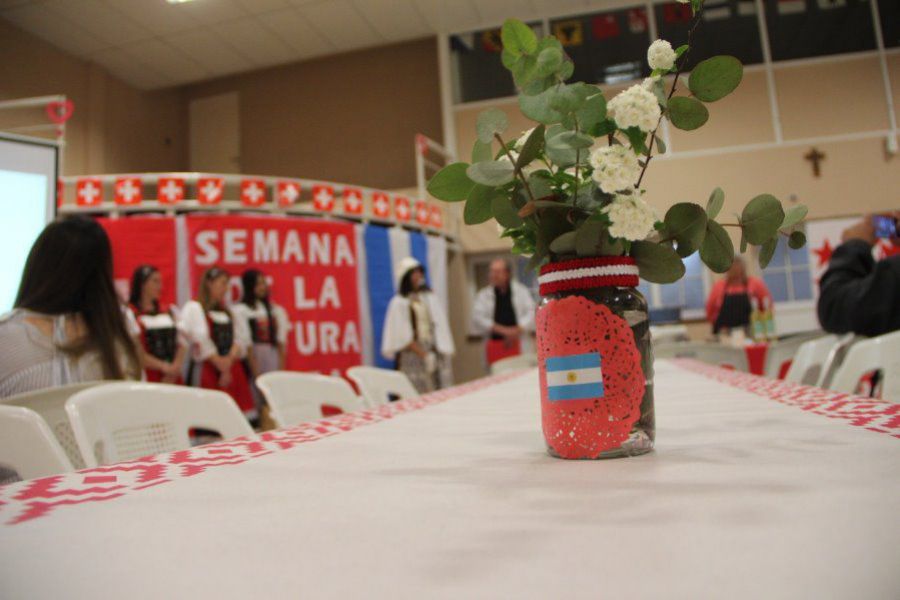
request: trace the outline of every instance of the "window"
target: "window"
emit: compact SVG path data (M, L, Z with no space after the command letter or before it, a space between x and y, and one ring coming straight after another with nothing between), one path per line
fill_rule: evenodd
M872 50L876 48L871 9L869 0L765 0L767 26L773 61L786 60ZM881 4L896 4L896 0L890 0Z
M758 17L754 0L707 0L704 5L703 20L695 33L693 47L689 55L688 70L701 60L719 54L734 55L745 65L764 62L759 32ZM687 42L692 16L690 4L683 4L676 2L669 2L654 6L659 37L668 41L676 48Z
M646 63L646 51L650 43L647 13L643 6L606 12L587 14L551 20L550 30L562 43L566 52L573 59L575 68L573 80L594 84L601 83L610 84L637 79L649 75L650 70Z
M785 237L780 237L773 259L763 272L763 278L775 302L807 301L813 298L811 270L809 259L809 250L806 246L797 250L788 248Z
M896 0L878 0L878 7L884 44L885 48L900 47L900 3Z
M670 284L652 284L642 280L638 288L648 301L649 308L655 312L659 311L667 312L673 309L680 311L681 318L697 318L703 316L707 292L705 270L698 252L684 259L686 272L684 277L678 281Z
M510 96L516 93L512 75L506 70L501 61L502 44L500 34L500 28L483 30L471 33L450 36L451 61L454 69L455 89L455 102L468 102ZM531 23L532 28L539 37L543 35L541 24Z

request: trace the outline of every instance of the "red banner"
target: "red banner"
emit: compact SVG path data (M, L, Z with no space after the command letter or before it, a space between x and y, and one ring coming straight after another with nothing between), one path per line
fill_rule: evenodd
M286 310L291 323L288 339L287 369L333 373L361 363L361 343L359 317L357 275L357 251L354 227L351 223L291 218L240 216L188 216L186 220L189 271L193 293L202 271L215 265L225 269L232 275L231 300L236 301L241 293L240 275L250 268L261 270L269 279L272 299Z
M164 307L176 302L176 257L175 224L173 218L157 217L131 217L117 219L101 218L97 219L106 231L110 239L112 249L114 278L117 290L124 300L128 298L131 278L134 271L140 265L151 265L159 269L163 282L160 301Z

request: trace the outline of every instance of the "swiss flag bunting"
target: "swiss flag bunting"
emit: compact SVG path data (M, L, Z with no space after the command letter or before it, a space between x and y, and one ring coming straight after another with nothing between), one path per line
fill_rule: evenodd
M332 187L327 185L316 185L312 188L314 208L320 211L331 212L334 208L335 202L334 191Z
M76 183L76 204L79 206L96 206L101 204L103 200L103 187L100 178L79 178Z
M430 213L429 208L425 201L420 200L415 203L416 211L416 222L423 225L428 225L430 221Z
M391 205L387 194L380 192L374 192L372 195L372 209L374 217L383 218L389 218L391 211Z
M131 177L116 178L114 189L115 190L114 197L115 203L119 205L139 205L142 201L142 184L140 178Z
M301 188L300 183L288 181L279 181L277 184L277 197L279 206L292 206L297 203L301 193Z
M64 200L64 184L62 179L58 179L57 182L56 197L56 201L57 207L63 206Z
M689 4L682 4L673 2L669 2L663 6L664 11L663 15L665 23L689 23L693 15L691 5Z
M199 203L205 205L217 205L222 201L224 185L223 178L199 178L197 184L197 193Z
M430 222L433 227L438 228L443 228L443 219L442 210L440 206L436 205L432 205L430 211L431 213L430 218Z
M620 35L620 29L618 21L614 14L595 16L592 20L592 29L593 37L598 40L606 39Z
M395 216L398 221L409 222L411 217L411 211L410 200L405 197L397 196L399 197L395 197L394 204Z
M260 179L243 179L240 184L240 197L242 204L246 206L257 207L263 205L266 200L266 187L264 181Z
M648 27L648 18L645 9L641 8L635 8L628 10L628 17L629 31L633 34L646 32Z
M184 199L184 180L180 178L160 177L157 183L157 195L159 203L169 205L176 204Z
M345 213L350 214L361 214L363 210L363 196L362 191L356 188L345 188L343 192L343 208Z

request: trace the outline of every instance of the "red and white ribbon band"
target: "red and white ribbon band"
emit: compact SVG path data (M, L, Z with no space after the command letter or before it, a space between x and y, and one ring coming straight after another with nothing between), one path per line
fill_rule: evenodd
M598 287L616 286L625 287L636 287L639 283L639 272L634 258L625 256L578 259L548 264L542 267L538 278L540 295L546 295L564 291L588 289Z

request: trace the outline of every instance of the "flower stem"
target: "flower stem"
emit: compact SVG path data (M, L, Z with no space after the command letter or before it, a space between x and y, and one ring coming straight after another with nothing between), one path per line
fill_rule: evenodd
M524 175L516 160L514 160L510 151L499 134L495 132L494 137L497 139L506 155L510 161L514 168L515 175L519 177L528 195L531 202L535 201L534 197L527 180Z
M703 4L701 3L700 8L694 16L694 20L688 33L687 43L688 47L682 56L675 75L671 89L666 99L667 103L673 96L676 90L678 81L686 65L691 49L692 41L694 33L701 21L703 9ZM662 111L655 128L651 134L650 140L648 145L646 161L643 166L638 180L634 187L638 190L650 162L653 157L652 153L656 135L664 116L664 111Z

